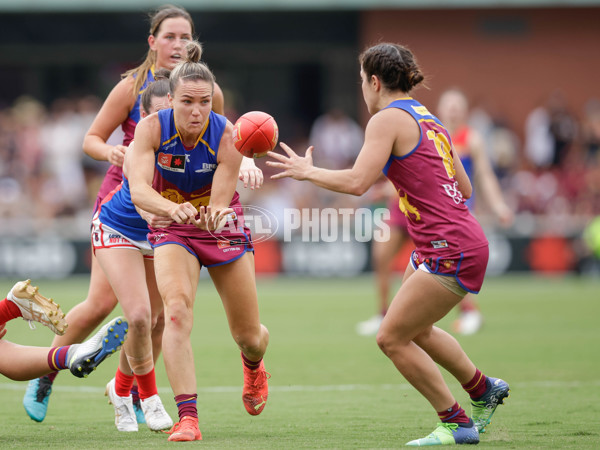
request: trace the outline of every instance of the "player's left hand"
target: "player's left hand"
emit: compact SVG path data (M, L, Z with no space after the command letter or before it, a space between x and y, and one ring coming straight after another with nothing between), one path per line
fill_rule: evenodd
M150 226L154 228L159 228L168 227L174 220L169 216L162 216L151 213L144 210L136 206L136 209L140 215L148 224Z
M289 146L282 142L279 144L288 156L277 153L271 151L267 153L268 156L280 162L268 161L266 163L267 165L278 169L282 169L282 172L271 176L271 179L279 179L289 177L298 180L302 180L306 179L309 172L313 167L312 153L314 148L312 145L306 150L304 158L295 153Z
M3 324L0 324L0 339L6 334L7 330L5 328L5 323L1 323Z
M243 181L244 188L258 189L262 186L264 179L263 173L261 169L256 166L254 160L251 158L244 157L241 164L239 172L239 180Z
M203 230L212 231L216 231L222 228L226 223L229 215L235 211L231 208L217 209L213 211L210 205L205 208L204 206L200 206L198 210L198 216L192 219L192 223L197 227Z

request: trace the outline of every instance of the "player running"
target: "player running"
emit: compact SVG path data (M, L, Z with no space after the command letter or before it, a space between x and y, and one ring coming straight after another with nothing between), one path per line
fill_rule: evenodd
M409 234L416 246L404 275L404 280L381 324L377 337L378 344L400 372L430 403L437 413L441 423L429 436L408 442L409 446L479 443L479 433L484 431L497 407L509 393L509 385L501 379L487 377L477 369L454 337L433 325L443 317L469 292L477 292L481 288L488 259L488 243L481 227L463 203L471 195L472 187L458 156L454 154L448 133L439 120L408 93L425 79L411 52L401 45L382 43L368 49L360 55L360 72L363 96L372 117L367 124L364 145L353 167L346 170L329 170L313 167L311 146L301 158L286 144L281 144L286 154L268 153L275 161L266 162L270 166L281 170L273 179L288 177L308 181L332 191L362 195L373 185L382 171L398 190L400 208L407 218ZM458 404L444 380L437 363L449 371L461 384L470 397L472 404L471 418Z
M224 305L231 333L241 350L244 378L243 400L247 411L253 415L261 414L268 397L268 377L262 360L270 338L267 329L260 323L254 271L253 249L249 229L244 226L239 197L235 189L242 157L233 146L232 134L233 126L226 118L211 111L215 77L199 59L201 46L195 41L188 43L185 60L171 72L169 97L172 109L163 110L141 121L136 129L135 142L128 159L129 177L132 200L137 207L156 215L172 217L174 223L165 228L152 228L148 238L153 247L157 284L165 306L165 328L163 337L164 361L177 406L180 420L170 432L169 441L190 441L203 439L198 424L195 368L190 337L193 321L193 308L201 267L206 266ZM219 224L229 218L231 226L216 233Z

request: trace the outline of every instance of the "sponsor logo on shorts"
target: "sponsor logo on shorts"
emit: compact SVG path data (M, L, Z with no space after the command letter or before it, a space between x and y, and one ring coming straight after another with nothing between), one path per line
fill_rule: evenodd
M233 239L231 240L219 240L217 243L218 248L221 249L227 249L231 247L233 245L239 245L243 243L241 239Z
M157 234L152 237L153 241L154 240L156 244L157 243L168 235L164 234L166 233L160 233L162 234Z
M455 263L455 261L453 260L442 260L441 263L446 269L450 269Z
M122 236L118 234L109 234L108 239L108 243L111 244L117 244L128 243L128 240L126 239Z
M449 246L446 240L437 240L435 241L431 241L433 248L437 249L448 248Z

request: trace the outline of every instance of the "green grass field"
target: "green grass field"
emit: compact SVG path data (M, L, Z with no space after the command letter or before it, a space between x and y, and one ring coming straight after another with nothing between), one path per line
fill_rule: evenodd
M264 362L271 375L269 403L261 416L249 417L241 402L242 373L239 352L229 334L221 304L209 279L202 279L196 304L193 338L198 385L198 405L203 441L189 444L209 448L262 448L285 449L312 448L398 448L411 439L425 436L434 428L437 418L429 404L404 380L378 348L374 339L355 335L355 324L371 315L375 306L373 281L369 276L349 279L258 279L262 320L270 330L271 342ZM511 277L489 278L479 298L485 317L485 326L478 335L457 338L482 372L509 381L512 396L499 408L487 433L481 436L480 446L487 448L598 448L600 444L600 327L600 279ZM0 378L0 423L0 448L135 448L167 446L167 435L150 432L144 425L138 433L119 433L114 426L114 412L103 395L105 383L113 376L118 358L112 357L87 379L78 379L64 371L56 380L45 422L37 424L28 418L21 403L26 383ZM66 311L87 295L87 277L58 281L40 280L41 292L56 299ZM40 324L34 332L21 319L9 323L6 339L22 344L49 346L53 335ZM161 359L156 367L159 392L171 416L176 419L176 409ZM467 397L455 380L447 378L459 402L469 409ZM6 293L16 280L0 280L0 292ZM448 330L455 312L439 324Z

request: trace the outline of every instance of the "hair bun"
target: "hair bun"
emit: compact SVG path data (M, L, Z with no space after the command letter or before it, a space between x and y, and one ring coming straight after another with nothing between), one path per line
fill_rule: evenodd
M199 42L195 41L189 41L186 46L186 50L187 54L186 59L187 62L198 63L201 59L203 50L202 46Z

